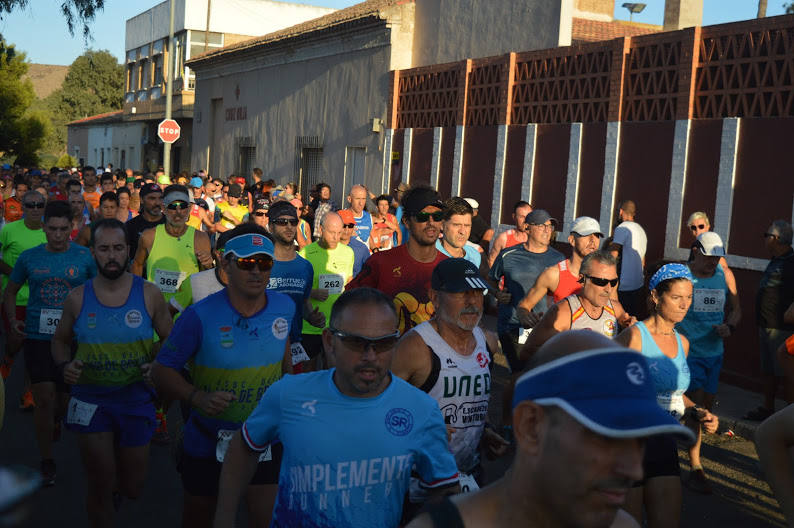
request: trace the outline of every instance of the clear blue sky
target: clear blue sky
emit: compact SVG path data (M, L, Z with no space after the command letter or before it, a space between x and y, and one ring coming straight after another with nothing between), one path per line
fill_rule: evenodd
M27 9L17 11L0 21L0 32L8 43L16 44L18 50L25 51L29 61L35 63L68 65L88 47L96 49L107 49L122 60L124 56L124 43L125 21L161 2L157 0L105 0L105 8L91 25L91 39L86 46L79 27L74 37L69 35L59 8L63 0L33 0ZM704 25L715 24L753 18L757 11L757 0L704 0ZM634 17L635 21L661 25L663 18L664 0L645 0L646 10ZM294 2L327 7L340 8L355 4L358 0L290 0ZM771 16L782 14L787 0L769 0L767 14ZM615 18L629 20L628 11L621 7L624 0L616 0ZM485 4L489 0L475 0Z

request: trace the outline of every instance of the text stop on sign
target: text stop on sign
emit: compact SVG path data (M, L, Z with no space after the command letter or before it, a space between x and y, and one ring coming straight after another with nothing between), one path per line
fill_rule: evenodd
M158 124L158 136L164 143L173 143L180 138L181 131L180 127L176 121L172 119L165 119Z

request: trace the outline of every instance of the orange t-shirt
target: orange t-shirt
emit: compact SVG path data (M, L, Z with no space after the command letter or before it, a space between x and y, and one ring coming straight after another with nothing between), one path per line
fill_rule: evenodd
M23 215L22 204L16 197L12 197L7 199L5 203L4 218L6 223L13 222L22 219Z
M93 209L98 209L100 201L101 194L96 190L92 192L83 192L83 196L86 202L90 204Z

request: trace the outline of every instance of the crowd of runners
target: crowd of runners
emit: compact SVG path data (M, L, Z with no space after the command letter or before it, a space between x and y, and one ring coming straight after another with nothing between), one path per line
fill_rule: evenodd
M686 262L645 262L647 239L634 200L620 202L616 229L608 234L594 217L575 218L565 244L555 243L559 222L539 204L516 202L510 230L488 225L475 198L442 198L433 187L401 185L380 197L359 183L346 190L346 204L336 204L327 183L306 190L264 179L263 171L221 179L202 172L173 175L93 168L43 171L4 166L0 172L4 350L0 382L15 368L25 368L25 394L0 394L0 428L5 407L18 404L31 412L44 486L61 486L53 446L66 430L77 437L86 482L85 503L91 527L113 526L126 500L138 498L147 473L150 443L172 444L183 487L182 526L233 527L243 500L251 526L307 527L624 526L674 527L680 523L682 483L701 494L713 491L699 454L703 434L716 432L719 420L713 412L726 340L753 318L741 312L738 289L721 240L702 211L688 217L693 242ZM762 236L771 261L755 294L765 401L745 418L763 422L756 442L763 469L787 517L794 520L794 485L787 447L794 443L794 409L773 414L777 386L782 380L787 401L794 401L794 260L791 224L776 219ZM498 421L490 411L495 356L503 353L510 374ZM481 461L515 453L505 475L486 475ZM678 446L688 447L692 472L680 475ZM169 427L165 417L172 406L180 407L183 425ZM495 332L482 319L487 312L496 317Z

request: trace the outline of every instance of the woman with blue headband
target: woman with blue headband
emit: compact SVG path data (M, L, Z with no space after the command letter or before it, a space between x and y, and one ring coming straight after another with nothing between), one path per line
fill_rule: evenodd
M642 353L647 359L657 394L657 403L679 420L692 417L701 423L707 432L717 431L718 419L707 411L696 408L694 403L684 394L690 383L690 374L686 359L689 348L689 341L675 330L675 325L684 319L692 303L693 289L692 276L686 264L670 263L661 266L652 276L648 285L652 307L650 317L626 329L616 339L619 343ZM648 528L678 526L680 522L681 500L681 485L677 446L675 438L668 435L652 437L647 440L643 464L644 480L638 483L629 494L625 509L641 523L644 503Z

